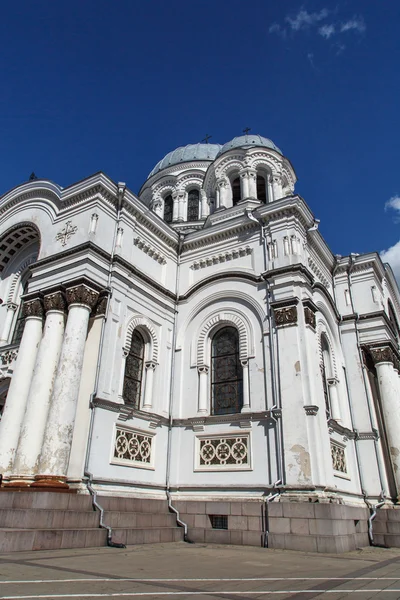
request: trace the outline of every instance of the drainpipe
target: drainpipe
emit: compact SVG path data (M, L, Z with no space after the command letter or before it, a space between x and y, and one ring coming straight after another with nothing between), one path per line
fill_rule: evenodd
M89 458L92 442L95 412L96 407L93 402L97 395L100 370L104 346L105 327L109 309L112 291L111 288L111 283L117 236L118 229L120 224L123 203L126 187L126 183L118 182L117 205L117 209L109 267L107 281L107 288L109 292L107 301L107 305L102 325L100 336L99 350L96 367L94 389L90 396L89 406L91 410L88 437L84 467L84 477L86 477L86 486L88 491L92 498L92 502L94 509L100 510L100 526L107 529L107 545L111 547L124 548L124 544L112 542L112 529L103 523L104 510L97 501L97 493L92 486L93 475L88 471Z
M373 532L373 527L372 523L375 518L377 514L377 510L382 506L385 504L385 500L383 500L375 505L374 507L370 507L371 514L368 520L368 533L370 544L371 546L378 547L386 547L388 546L384 545L374 543Z
M176 334L177 322L179 290L180 268L181 255L183 243L183 234L179 232L176 278L176 294L173 327L172 354L171 359L170 382L169 407L169 418L168 427L167 450L166 479L166 494L168 502L168 508L176 514L177 524L184 528L184 542L193 543L188 537L188 529L187 524L180 519L179 511L173 506L170 491L170 474L171 462L173 418L172 414L173 408L173 399L175 375Z
M268 506L276 497L280 496L280 489L275 493L271 493L264 498L264 522L263 543L263 547L268 549L269 525L269 511ZM282 485L282 480L278 479L273 485L273 489L277 489L279 485Z

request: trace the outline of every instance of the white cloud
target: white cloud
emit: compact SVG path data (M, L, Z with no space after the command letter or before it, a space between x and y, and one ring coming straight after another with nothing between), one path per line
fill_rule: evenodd
M286 37L286 29L281 27L281 25L275 22L269 28L269 33L275 33L283 37Z
M318 31L320 35L326 39L329 39L335 32L335 26L334 24L330 24L328 25L324 25L320 27Z
M309 13L306 9L301 8L295 16L287 16L285 20L288 22L292 30L298 31L305 28L315 24L324 19L329 15L329 10L325 8L318 12Z
M381 252L380 255L383 262L388 262L390 265L393 271L399 285L400 287L400 241L388 249Z
M400 212L400 196L398 195L396 195L392 197L385 203L385 210L389 209L390 208Z
M360 33L364 33L366 29L366 26L363 18L354 16L353 18L341 24L340 28L340 32L352 31L352 30L357 32Z

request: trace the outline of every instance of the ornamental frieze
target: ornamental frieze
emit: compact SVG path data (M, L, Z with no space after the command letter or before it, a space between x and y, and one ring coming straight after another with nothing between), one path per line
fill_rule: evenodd
M43 317L44 311L42 301L38 298L24 301L23 308L23 318L32 317Z
M66 289L66 296L68 305L75 304L83 304L93 309L99 297L99 293L96 291L83 284Z
M2 365L10 365L17 357L18 353L18 349L14 349L12 350L8 350L0 354L0 360Z
M371 348L369 349L374 365L383 362L389 362L393 363L395 358L393 351L389 346L378 348Z
M66 310L67 304L64 294L60 291L44 296L44 308L46 312L51 310L64 312Z
M296 306L289 306L291 307L274 308L274 314L276 326L292 325L297 324L298 315Z

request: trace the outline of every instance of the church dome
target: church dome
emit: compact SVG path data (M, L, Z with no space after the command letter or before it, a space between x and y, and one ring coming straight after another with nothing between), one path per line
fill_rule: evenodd
M260 147L264 147L269 148L278 152L282 155L282 151L274 144L272 140L266 138L259 135L242 135L244 136L239 136L224 144L218 153L218 156L232 149L237 148Z
M168 153L163 159L158 162L150 173L148 178L168 167L174 165L195 160L206 160L213 161L221 149L223 147L219 144L198 143L196 144L191 144L180 147Z

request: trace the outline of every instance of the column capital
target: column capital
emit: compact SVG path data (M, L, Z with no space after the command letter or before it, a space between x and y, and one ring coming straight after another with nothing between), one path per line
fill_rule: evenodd
M156 369L157 365L157 363L153 361L146 361L145 364L145 368L146 370L150 370L154 371Z
M92 310L95 306L99 296L99 292L90 287L84 283L72 286L66 289L66 297L69 308L73 304L81 304L86 306Z
M328 386L331 387L338 385L339 381L338 378L334 377L331 377L326 379Z
M209 372L209 367L206 365L201 365L196 368L198 368L198 372L199 374L203 373L208 374Z
M18 306L18 304L11 302L6 302L4 305L7 309L15 312L17 310Z
M94 312L96 316L104 316L106 313L108 303L108 299L110 294L110 290L102 290L99 294L97 302L94 308Z
M221 178L217 178L217 184L219 188L223 188L227 187L228 184L228 180L224 177L219 177Z
M386 362L394 363L395 357L393 350L390 346L384 346L377 348L369 348L369 351L372 358L374 365L381 363Z
M67 302L64 294L62 290L56 290L49 294L45 294L44 299L44 309L46 313L49 311L54 311L65 312L67 306Z
M273 309L276 326L279 327L287 325L296 325L298 320L297 306L293 305L292 306L280 307L273 307Z
M240 362L242 366L242 367L247 368L249 364L249 359L247 358L243 359L241 359Z
M44 314L43 304L41 296L37 296L36 298L30 298L24 299L23 306L23 318L35 317L42 318Z

